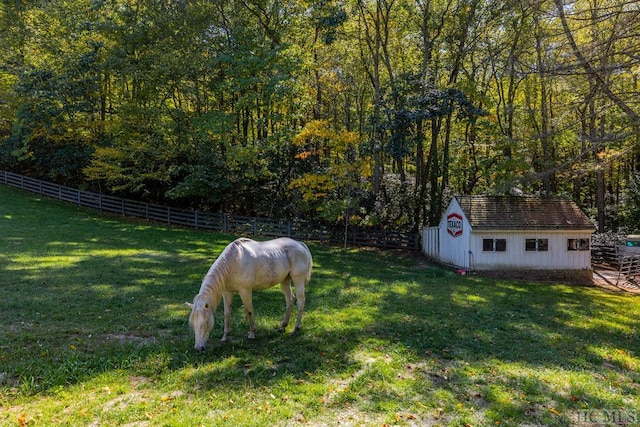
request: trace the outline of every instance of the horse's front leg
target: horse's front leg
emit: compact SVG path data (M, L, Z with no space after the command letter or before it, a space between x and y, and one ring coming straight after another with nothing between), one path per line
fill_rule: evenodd
M250 289L245 291L239 292L239 294L243 303L245 314L247 318L250 328L249 330L248 339L255 339L256 328L253 317L252 294Z
M223 299L224 311L224 329L223 336L221 341L225 342L228 341L231 330L230 323L231 311L233 295L231 292L223 292L222 295Z
M291 287L291 278L286 278L281 284L281 290L284 295L286 303L286 307L285 314L281 327L279 328L279 332L284 332L289 323L290 318L292 309L292 301L293 299Z

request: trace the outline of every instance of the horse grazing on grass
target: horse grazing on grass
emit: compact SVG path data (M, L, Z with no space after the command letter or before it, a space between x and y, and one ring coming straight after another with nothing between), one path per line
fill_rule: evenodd
M288 238L280 238L263 242L258 242L245 238L240 238L229 244L218 257L204 277L199 292L194 298L193 303L186 303L191 310L189 322L195 333L195 350L204 351L207 341L214 324L214 313L222 297L224 304L224 330L222 341L228 341L230 330L230 318L233 293L239 293L250 328L248 338L255 339L256 328L253 318L252 291L266 289L280 283L286 302L286 311L280 330L284 333L291 315L293 298L292 294L291 281L295 287L298 313L293 334L299 331L305 303L305 285L309 282L312 271L312 257L308 248L304 243Z

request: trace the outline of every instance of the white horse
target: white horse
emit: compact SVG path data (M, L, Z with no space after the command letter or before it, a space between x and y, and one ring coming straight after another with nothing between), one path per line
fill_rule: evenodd
M286 302L286 312L280 329L282 333L288 325L292 309L292 297L291 282L294 283L298 310L294 333L299 332L305 301L305 286L310 279L312 270L312 256L307 246L303 243L287 238L281 238L264 242L257 242L250 239L240 238L229 244L213 264L203 279L199 293L194 298L193 303L186 303L191 309L189 323L195 333L195 349L203 352L214 323L214 313L222 297L224 304L224 330L222 341L227 341L230 333L230 318L233 293L239 293L250 327L248 338L255 339L256 329L253 318L252 291L266 289L280 283Z

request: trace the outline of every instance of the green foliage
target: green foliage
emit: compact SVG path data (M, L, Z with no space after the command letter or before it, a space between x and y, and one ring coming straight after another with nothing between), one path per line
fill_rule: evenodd
M630 232L635 233L640 232L640 172L637 172L632 178L628 189L626 202L624 204L624 222L626 227Z
M87 143L92 137L83 129L84 124L74 119L70 123L66 118L72 117L80 111L75 107L67 105L61 95L65 90L66 82L58 76L46 71L32 70L21 77L17 85L17 92L24 100L17 111L11 134L5 141L4 147L5 155L4 162L9 163L16 162L18 170L57 181L77 185L81 180L81 171L91 155L91 150Z
M501 193L516 185L526 192L570 193L582 206L599 211L599 218L613 228L618 227L631 174L637 167L637 111L627 101L637 95L638 40L625 34L638 30L637 11L607 0L594 6L583 0L576 1L564 27L557 12L512 2L445 1L233 0L219 2L195 1L62 0L53 2L2 2L0 21L0 167L38 177L161 203L280 216L302 215L335 223L363 222L416 228L438 219L448 193ZM294 139L319 123L334 133L309 138L309 147ZM406 190L390 198L385 185L397 179ZM403 206L411 208L406 220L395 215ZM576 52L590 52L587 60L575 61ZM578 47L574 50L567 41L570 35Z
M342 4L333 0L320 0L313 3L311 13L313 22L316 28L317 33L321 35L323 42L328 45L336 41L339 27L348 20L347 12Z

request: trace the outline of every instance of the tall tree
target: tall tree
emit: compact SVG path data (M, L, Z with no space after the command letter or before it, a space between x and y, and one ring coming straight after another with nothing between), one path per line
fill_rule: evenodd
M640 6L636 2L612 0L534 0L523 2L464 0L245 0L199 1L113 0L107 1L63 0L55 2L1 2L0 16L0 167L44 178L163 203L234 212L313 217L347 224L358 223L417 230L423 225L437 223L450 193L505 193L516 185L526 192L568 193L596 216L601 229L629 223L625 203L633 194L633 178L640 167L640 135L638 124Z
M640 13L639 5L605 1L597 1L586 4L574 4L572 8L572 18L580 23L579 31L586 41L584 48L579 45L571 26L562 0L555 0L556 9L565 36L571 51L575 57L578 65L585 73L590 89L587 96L588 111L583 108L583 138L588 140L595 158L595 196L599 231L604 231L606 227L605 173L604 165L607 155L607 149L619 138L611 133L610 115L598 110L601 106L606 108L601 96L606 98L626 116L626 122L633 134L637 134L640 127L640 116L625 99L629 96L628 92L620 92L613 82L613 73L618 72L621 76L630 72L638 63L636 52L640 46L637 41L629 43L630 35L637 34L640 27L638 20Z

